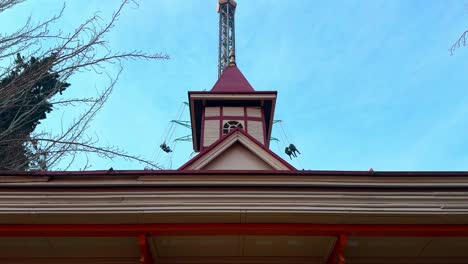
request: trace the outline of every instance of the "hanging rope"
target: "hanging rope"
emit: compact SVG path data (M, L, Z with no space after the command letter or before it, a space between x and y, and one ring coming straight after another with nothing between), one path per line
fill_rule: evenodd
M168 137L166 137L165 142L172 142L172 140L173 140L176 128L176 124L174 122L170 122L171 129L169 131ZM179 108L177 115L175 120L180 120L183 112L185 108L185 104L182 104Z
M284 128L283 127L282 122L279 122L280 127L284 135L286 140L288 141L286 142L290 142L290 141L286 133Z
M279 139L277 142L276 140L277 152L280 156L280 157L284 158L283 150L282 149L279 144Z
M299 166L299 168L303 170L304 168L301 161L302 157L298 156L295 160L296 160Z
M168 168L171 169L172 169L173 160L174 152L175 152L178 141L174 140L175 137L177 133L176 134L176 129L182 117L184 112L187 105L188 104L183 103L179 109L176 121L178 122L171 122L173 126L173 128L170 135L169 134L168 142L170 142L170 154L168 157Z
M161 157L162 152L170 154L166 157L166 163L170 166L168 167L172 167L172 158L174 153L175 147L177 142L174 142L174 137L176 133L176 126L177 126L176 122L174 122L170 121L164 132L161 137L160 142L159 140L160 144L157 148L157 153L155 159L158 164ZM176 119L174 120L179 121L180 121L185 109L187 105L186 103L182 103L179 108L177 112Z
M162 143L160 142L165 142L165 136L166 138L169 131L171 128L171 124L169 124L165 129L158 142L160 144ZM158 145L155 149L155 161L160 164L159 161L162 150L163 149L159 146Z
M280 131L279 135L281 139L282 145L282 149L279 151L282 153L288 154L291 160L291 157L286 150L288 149L288 141L285 136L284 130L281 125L282 121L280 121L278 122L281 128L282 132L282 134Z
M282 121L277 122L279 123L281 130L280 137L281 137L283 141L284 153L288 155L288 156L292 161L293 157L295 161L298 165L302 170L303 168L300 158L301 153L299 149L290 141L290 138L286 132L282 124Z
M176 141L174 141L174 143L171 147L173 151L172 151L168 157L168 166L166 166L170 169L172 169L173 160L174 152L176 151L176 147L178 142Z

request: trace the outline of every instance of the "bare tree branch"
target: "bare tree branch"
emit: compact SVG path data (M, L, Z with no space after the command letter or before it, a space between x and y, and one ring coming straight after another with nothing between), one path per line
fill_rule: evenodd
M450 54L453 55L456 49L461 47L462 46L466 46L467 44L467 40L468 30L467 30L463 32L457 41L453 44L449 50Z
M26 0L0 0L0 13L7 9L11 8L12 7L17 4L21 3L22 2Z
M18 63L14 62L0 69L0 157L9 157L0 162L0 169L22 169L32 162L36 164L34 169L50 169L68 157L73 164L78 153L85 153L88 160L88 154L95 154L101 157L110 158L120 157L142 163L153 168L160 168L155 164L142 158L128 154L116 147L96 147L97 139L85 135L90 123L109 97L122 70L122 65L114 78L107 73L106 67L116 64L120 66L123 61L139 59L150 60L168 60L169 56L162 53L148 53L137 50L126 52L112 50L106 36L114 27L125 7L135 1L123 0L107 22L97 14L87 19L72 32L66 34L60 30L53 30L54 25L61 19L65 8L64 4L57 14L39 23L34 23L30 16L20 28L10 34L0 34L0 62L7 60L13 55L25 52L38 63L31 63L32 70L18 68ZM62 131L52 133L25 131L25 127L34 127L38 124L31 124L32 117L45 106L52 107L76 106L84 107L85 110ZM75 74L89 71L108 76L111 83L96 96L91 98L52 99L57 93L61 93L68 85L66 81ZM34 86L48 78L57 78L56 85L39 99L31 100L35 94L31 92ZM0 13L24 1L25 0L0 0ZM24 153L14 153L6 154L7 146L18 149L22 146L28 150L28 159L20 159ZM70 89L82 89L74 83ZM10 114L10 118L5 119L6 113ZM89 168L88 161L84 168ZM21 56L16 60L22 60Z

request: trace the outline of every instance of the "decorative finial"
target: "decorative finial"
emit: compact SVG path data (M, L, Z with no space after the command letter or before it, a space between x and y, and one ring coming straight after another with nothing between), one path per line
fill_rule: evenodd
M236 65L235 56L235 54L233 50L231 50L229 56L229 66L232 66Z

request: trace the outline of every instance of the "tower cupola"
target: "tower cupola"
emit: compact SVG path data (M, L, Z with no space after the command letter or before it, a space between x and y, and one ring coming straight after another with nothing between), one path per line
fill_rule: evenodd
M218 80L209 91L188 91L193 145L194 152L201 152L179 168L179 170L297 170L269 149L271 135L277 95L277 91L256 91L238 68L236 60L234 28L234 15L237 4L232 0L218 0L218 11L220 15L219 33L220 31L219 47Z
M210 91L189 91L189 102L190 106L193 146L195 151L200 151L206 148L236 128L243 130L259 142L267 147L269 146L277 93L276 91L255 91L248 81L240 71L235 64L230 64L226 68L218 80Z
M193 145L195 151L202 151L232 131L238 129L242 130L260 144L268 148L270 141L277 91L255 91L251 85L237 67L235 47L234 17L237 4L232 0L218 0L219 26L219 46L218 79L210 91L189 91L189 98Z

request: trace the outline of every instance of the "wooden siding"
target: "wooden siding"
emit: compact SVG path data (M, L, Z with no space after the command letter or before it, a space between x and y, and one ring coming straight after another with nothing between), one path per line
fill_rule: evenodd
M244 115L244 107L223 107L223 116L236 116L243 117Z
M219 139L219 133L220 125L219 120L205 120L204 123L204 134L203 147L206 147L210 145Z
M262 117L261 112L261 108L259 107L247 107L247 116L252 117Z
M247 122L248 132L247 130L248 134L249 134L261 143L264 144L264 136L263 125L261 121L254 121L248 120Z
M205 117L221 116L220 115L220 107L206 107L205 110Z

